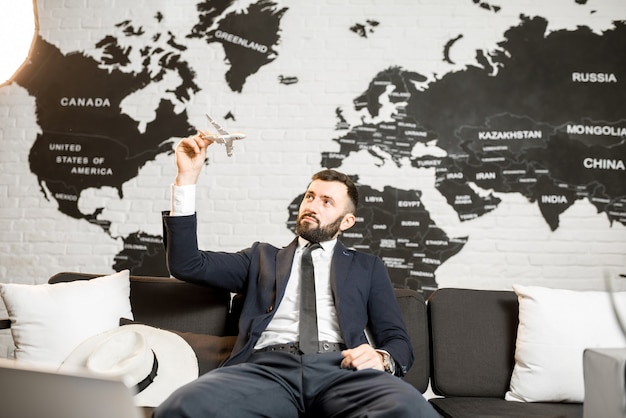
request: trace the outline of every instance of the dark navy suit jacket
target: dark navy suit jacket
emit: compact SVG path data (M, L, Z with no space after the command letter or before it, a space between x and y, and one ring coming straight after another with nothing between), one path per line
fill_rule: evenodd
M239 322L239 333L233 352L223 365L229 365L245 362L252 353L257 340L272 318L284 294L297 245L297 239L293 240L287 247L280 249L269 244L256 242L249 248L235 253L200 251L197 244L197 215L172 217L164 212L163 221L168 267L172 276L182 280L226 289L231 292L245 295ZM373 255L347 249L338 240L331 263L330 280L340 327L346 346L353 348L368 342L364 330L368 328L375 348L387 350L396 362L396 374L402 376L413 363L412 347L396 300L388 273L380 258Z

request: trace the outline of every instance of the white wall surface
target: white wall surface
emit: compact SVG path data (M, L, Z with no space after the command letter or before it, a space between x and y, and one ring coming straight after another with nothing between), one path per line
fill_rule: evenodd
M201 248L227 250L241 249L258 239L282 246L294 237L285 226L288 203L306 188L311 174L320 169L321 152L336 150L335 109L340 106L349 122L357 124L360 116L352 109L352 101L364 91L376 73L395 64L433 79L475 63L475 51L494 49L507 29L520 23L520 14L545 17L552 31L587 25L598 33L611 27L614 20L626 19L626 7L622 0L589 1L582 5L573 0L535 1L493 0L501 11L495 12L468 0L407 0L303 1L278 2L288 9L281 21L281 39L276 60L248 78L241 94L230 90L223 78L227 70L221 45L186 39L191 49L185 57L198 72L196 82L203 89L185 105L193 124L206 129L205 111L219 117L232 110L237 120L224 122L232 129L246 132L250 137L235 144L235 156L228 158L220 146L209 149L210 163L199 181L198 200ZM399 167L390 162L381 166L367 151L351 155L340 169L360 176L361 182L382 189L385 185L423 191L422 199L436 224L451 237L470 236L466 246L437 270L438 287L509 289L513 283L580 289L603 289L602 272L607 268L623 273L626 268L626 227L618 223L611 224L587 200L579 200L561 216L559 229L552 232L535 205L517 193L495 194L503 201L496 210L475 220L462 223L434 186L434 171ZM161 235L160 211L169 206L169 186L175 175L173 156L163 154L142 168L137 177L123 185L123 200L113 188L91 189L81 194L80 207L83 213L100 206L106 207L102 217L113 221L110 237L99 228L59 213L55 200L46 200L28 162L29 151L39 131L36 119L34 98L16 84L0 86L0 282L43 283L57 271L112 273L113 257L123 249L121 237L137 231ZM96 54L94 43L110 32L116 23L128 19L144 22L147 31L157 10L165 14L161 24L182 39L195 22L195 1L143 1L39 0L40 34L67 54L75 51ZM166 81L157 89L143 91L139 97L127 99L123 110L137 120L151 121L155 106L163 95ZM381 23L366 40L349 31L349 26L373 18ZM454 47L454 65L442 60L444 44L461 33L465 36ZM296 75L300 81L290 87L277 83L278 75Z

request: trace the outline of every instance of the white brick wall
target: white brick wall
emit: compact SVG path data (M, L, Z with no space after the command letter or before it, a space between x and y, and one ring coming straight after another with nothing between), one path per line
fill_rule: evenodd
M235 143L234 158L227 158L222 147L215 146L209 151L210 165L201 177L198 195L201 247L236 251L259 239L283 246L293 238L285 227L288 203L305 188L312 173L320 169L321 152L336 150L335 107L342 107L345 116L355 122L359 117L352 108L352 100L364 91L375 74L394 64L433 78L475 62L475 50L492 48L503 39L504 30L518 23L520 14L545 16L552 30L588 25L597 31L605 30L615 19L626 19L624 0L614 0L577 5L573 0L546 1L493 1L502 8L499 14L482 9L469 0L425 1L380 0L338 1L336 0L280 2L289 9L283 17L278 59L248 78L242 94L230 91L223 78L227 68L221 46L197 40L186 41L191 47L185 56L198 72L196 82L204 89L186 105L193 124L206 128L205 111L220 119L231 110L238 120L224 122L230 128L247 132L249 139ZM368 153L350 155L341 170L359 174L363 184L423 190L423 201L435 221L450 237L470 236L463 251L443 264L437 272L439 286L509 289L512 283L578 288L602 288L601 275L606 266L623 273L626 263L626 227L616 224L612 225L587 202L581 200L562 215L560 228L552 233L536 207L517 194L501 194L502 203L497 210L474 221L461 223L434 186L434 172L387 164L380 168ZM55 200L46 200L28 166L28 153L39 131L34 114L34 99L16 84L0 88L0 167L0 282L44 283L50 275L62 270L105 273L112 272L113 257L122 249L122 240L106 236L101 229L58 213ZM111 32L113 25L128 18L140 23L148 31L168 29L181 39L194 23L194 1L126 1L40 0L39 9L41 35L66 53L78 50L92 55L95 42ZM160 211L169 205L169 185L175 175L173 156L162 155L142 169L138 177L123 185L124 200L111 188L88 190L81 195L80 208L84 213L105 206L102 218L112 220L112 235L121 237L137 231L161 235ZM166 85L127 99L124 110L138 120L149 121ZM381 23L366 40L349 32L349 26L374 18ZM443 62L443 44L460 33L465 35L454 48L454 66ZM291 86L279 85L278 75L297 76L300 83ZM166 17L159 28L153 18L159 9Z

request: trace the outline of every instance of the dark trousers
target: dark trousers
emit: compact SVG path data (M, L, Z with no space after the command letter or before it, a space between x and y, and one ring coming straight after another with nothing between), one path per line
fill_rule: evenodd
M411 385L387 373L371 369L358 371L339 368L342 357L339 352L309 355L296 355L283 352L260 352L252 355L246 363L216 369L177 390L154 411L153 418L201 418L218 417L241 418L252 417L293 418L305 415L312 417L393 417L438 418L439 416L421 394Z

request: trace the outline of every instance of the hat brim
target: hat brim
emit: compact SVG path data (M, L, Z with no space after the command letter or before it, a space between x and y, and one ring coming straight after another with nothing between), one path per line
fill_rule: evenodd
M198 377L198 361L195 353L192 348L183 338L172 332L161 329L140 324L131 324L119 327L91 337L84 341L72 351L59 368L59 371L69 371L78 369L85 370L87 360L92 352L102 343L116 334L122 332L136 332L142 334L158 360L158 367L157 374L152 383L134 397L136 406L156 407L162 402L176 389L192 381Z

